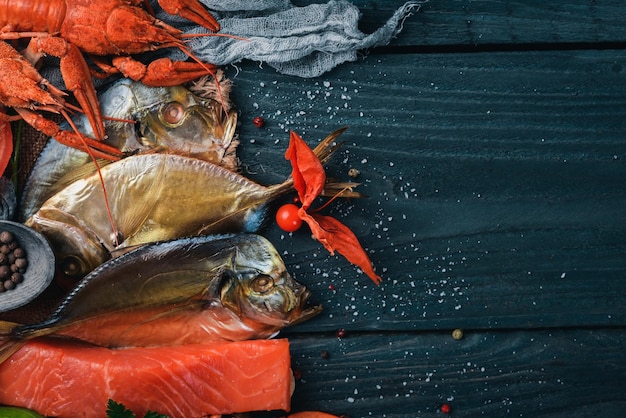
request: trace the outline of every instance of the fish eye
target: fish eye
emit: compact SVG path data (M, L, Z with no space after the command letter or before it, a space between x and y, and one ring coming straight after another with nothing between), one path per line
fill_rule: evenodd
M263 275L259 275L253 279L251 283L251 287L254 292L261 293L265 293L269 291L274 288L274 280L269 276Z
M185 114L185 107L181 103L177 102L170 102L165 105L161 110L161 117L164 123L171 125L175 125L181 122Z
M59 266L64 275L70 278L77 278L81 276L84 272L85 266L81 259L75 256L71 255L64 258L61 262Z

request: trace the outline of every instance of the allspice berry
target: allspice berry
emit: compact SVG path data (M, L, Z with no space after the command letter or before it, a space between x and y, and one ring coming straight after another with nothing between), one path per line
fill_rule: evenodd
M13 283L18 284L22 282L23 280L23 274L19 272L15 272L11 275L11 279L10 279Z
M358 177L360 173L360 172L358 169L354 168L350 168L348 171L348 176L354 178Z
M16 285L23 282L28 263L26 251L20 246L13 233L9 231L0 231L0 292L14 289Z
M12 233L8 231L2 231L0 234L0 242L4 243L2 244L7 244L15 240Z
M5 264L0 266L0 279L3 279L9 277L11 273L11 270L9 266Z

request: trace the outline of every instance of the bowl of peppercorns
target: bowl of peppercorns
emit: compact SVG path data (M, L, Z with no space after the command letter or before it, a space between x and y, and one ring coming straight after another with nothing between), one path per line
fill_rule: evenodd
M22 224L9 221L0 221L0 313L25 305L39 295L52 281L54 274L54 255L48 241L38 232Z

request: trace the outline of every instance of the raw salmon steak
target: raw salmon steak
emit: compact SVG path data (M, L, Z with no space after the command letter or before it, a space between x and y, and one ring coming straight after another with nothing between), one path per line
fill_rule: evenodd
M292 391L292 376L290 365L289 342L285 339L261 340L166 347L111 349L65 341L36 339L31 341L0 366L0 404L30 408L46 416L65 417L106 417L107 401L111 399L124 405L138 416L142 416L149 410L172 417L191 418L211 415L266 410L289 410Z

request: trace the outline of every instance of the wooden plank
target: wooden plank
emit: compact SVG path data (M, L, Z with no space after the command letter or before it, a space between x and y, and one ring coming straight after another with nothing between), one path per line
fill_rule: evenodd
M626 51L571 51L519 53L380 55L342 67L318 79L306 80L281 75L245 62L234 79L233 99L241 112L241 155L245 175L267 184L281 181L291 172L282 155L288 143L288 130L293 129L313 143L340 126L349 125L343 149L328 169L330 176L345 179L351 166L360 170L361 190L370 196L367 200L336 203L329 212L353 228L386 281L379 289L341 258L331 256L303 230L289 236L272 225L262 232L275 243L295 277L309 286L326 309L320 317L297 328L304 331L334 331L340 326L352 330L422 330L460 327L487 328L623 325L626 319L623 297L626 293L626 188L626 140ZM268 124L260 130L252 125L253 116L264 116Z
M420 417L441 416L439 409L444 402L450 405L454 416L539 416L564 417L621 416L626 405L626 363L622 351L626 338L624 330L547 330L475 333L467 331L461 340L454 340L449 333L440 333L347 335L344 339L322 336L291 338L293 366L301 375L293 399L293 410L319 410L356 417Z
M626 11L621 0L569 0L565 2L548 2L540 0L507 0L503 1L481 0L431 0L424 5L421 10L405 20L402 33L391 44L405 46L491 46L527 48L538 48L543 44L555 44L563 46L569 44L585 45L591 43L602 43L608 46L623 45L626 40L626 28L623 23L626 17ZM377 29L396 9L404 4L404 0L351 0L362 12L361 30L368 34ZM300 0L293 3L304 6L312 1Z

